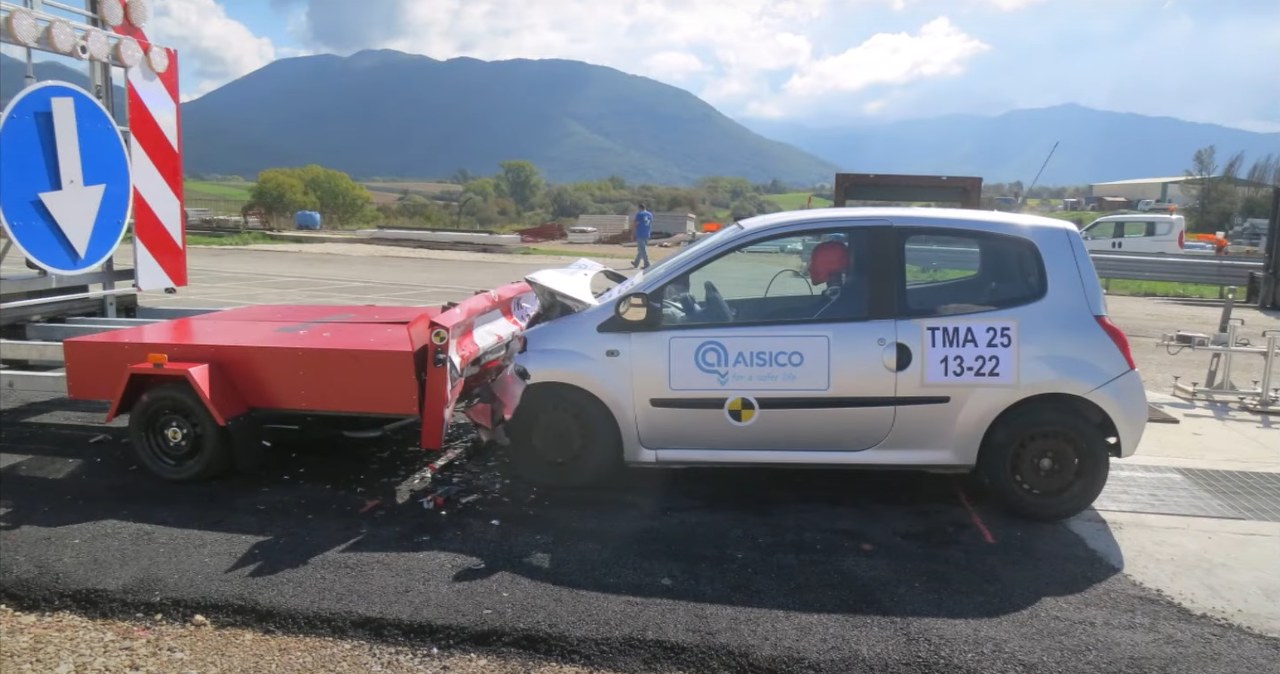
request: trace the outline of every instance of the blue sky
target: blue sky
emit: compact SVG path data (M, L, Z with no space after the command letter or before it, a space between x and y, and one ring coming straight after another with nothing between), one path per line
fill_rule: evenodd
M894 119L962 112L995 114L1011 109L1072 102L1107 110L1169 116L1260 131L1280 131L1280 0L617 0L279 0L156 0L151 36L181 50L184 96L197 96L279 58L315 53L347 54L367 48L391 48L440 58L571 58L651 77L693 92L731 116L834 125L856 119Z

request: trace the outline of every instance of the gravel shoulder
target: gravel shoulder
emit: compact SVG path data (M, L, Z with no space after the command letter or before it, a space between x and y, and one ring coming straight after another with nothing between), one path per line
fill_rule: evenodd
M336 674L369 672L431 674L436 672L455 674L581 674L606 671L491 655L445 652L430 646L406 647L329 637L271 634L234 627L216 627L203 616L193 615L183 620L137 615L133 621L94 619L66 612L25 613L0 605L0 670L7 673L30 672L65 674L184 672L253 673L268 671L283 674L326 672Z

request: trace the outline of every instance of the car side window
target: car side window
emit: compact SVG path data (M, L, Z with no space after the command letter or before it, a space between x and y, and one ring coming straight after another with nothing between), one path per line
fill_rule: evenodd
M1116 223L1112 221L1094 223L1083 230L1082 235L1085 240L1110 239L1115 237L1115 227Z
M1123 238L1139 238L1153 235L1154 231L1154 223L1142 221L1123 222Z
M868 236L859 230L825 229L796 234L788 234L745 243L669 282L656 292L662 303L661 326L667 327L853 320L864 319L869 315L870 287L868 276L870 249Z
M906 317L924 317L973 313L1008 308L1035 301L1046 293L1046 279L1042 260L1034 243L1017 237L989 234L956 234L910 233L899 237L904 263L900 279L899 312Z

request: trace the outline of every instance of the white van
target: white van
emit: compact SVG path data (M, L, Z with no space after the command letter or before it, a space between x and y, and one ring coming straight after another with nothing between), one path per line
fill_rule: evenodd
M1108 251L1142 253L1185 253L1185 238L1186 228L1184 216L1174 214L1130 213L1113 215L1098 218L1081 230L1086 248L1091 251Z

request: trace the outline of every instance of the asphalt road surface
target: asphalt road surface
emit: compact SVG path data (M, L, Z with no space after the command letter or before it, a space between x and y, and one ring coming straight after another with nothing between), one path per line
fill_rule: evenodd
M1253 672L1280 663L1280 642L1194 616L1117 574L1062 525L1030 525L1001 516L964 482L943 476L764 470L635 471L606 488L547 494L507 479L501 455L481 449L436 477L434 484L461 487L440 509L428 509L417 499L434 489L429 485L398 504L396 487L421 468L425 457L404 439L360 443L276 439L269 465L256 474L185 486L159 483L134 464L120 422L101 427L103 407L4 393L1 427L0 570L6 602L71 607L106 614L199 611L223 624L252 624L500 650L516 649L566 662L649 671L1011 672L1066 671Z
M104 407L5 391L0 397L0 596L24 608L67 606L106 616L197 611L220 623L365 636L438 646L529 653L564 662L639 671L932 672L1263 672L1280 663L1280 642L1197 616L1126 579L1063 525L1035 525L1004 517L961 478L897 473L736 469L631 472L611 486L549 494L511 480L500 455L478 450L405 498L404 486L429 457L409 448L415 429L396 440L365 442L276 437L268 465L256 473L199 485L171 485L152 479L130 455L123 420L102 427ZM505 280L517 269L423 262L421 276L384 261L385 270L353 272L345 261L307 270L290 257L226 252L216 269L205 255L192 257L209 290L178 295L199 306L217 294L230 304L242 301L213 277L252 293L271 279L321 302L345 297L346 290L284 281L309 274L332 279L420 286L378 291L413 303L421 292L444 295L483 279ZM457 488L429 510L420 499L444 486Z

